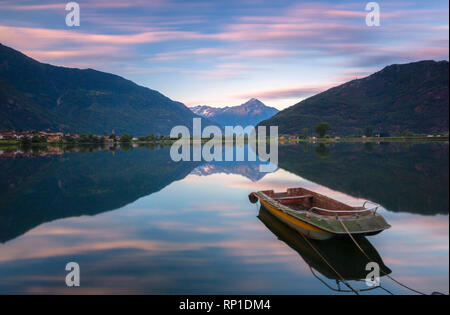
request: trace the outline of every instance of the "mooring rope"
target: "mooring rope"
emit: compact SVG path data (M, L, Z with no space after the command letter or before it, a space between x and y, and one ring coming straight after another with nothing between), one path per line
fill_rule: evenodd
M375 288L379 288L385 291L391 295L396 295L390 291L382 286L380 285L382 284L379 285ZM361 280L357 280L355 281L366 282L366 280L363 280L359 279ZM359 291L363 291L365 289L362 289Z
M365 256L369 261L374 261L360 246L358 243L347 228L346 226L339 216L337 217L346 232L350 237L357 247ZM405 288L421 295L428 295L424 293L416 290L400 282L392 277L385 271L381 268L379 269L390 279L399 285Z
M320 252L315 248L303 233L300 233L305 240L310 246L319 256L336 274L347 287L353 291L356 295L360 295L358 291L353 288L332 265L328 262L326 258L322 256Z

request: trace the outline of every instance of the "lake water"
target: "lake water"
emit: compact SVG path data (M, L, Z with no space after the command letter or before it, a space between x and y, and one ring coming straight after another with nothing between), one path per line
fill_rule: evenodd
M335 288L347 289L297 235L248 201L247 195L253 191L270 189L283 190L289 187L304 186L353 205L361 205L363 201L370 200L383 206L380 212L393 227L377 235L369 237L363 243L379 260L394 278L419 291L449 293L449 144L409 144L385 144L279 145L279 169L272 173L260 173L256 162L171 162L168 148L136 148L126 151L101 151L42 156L0 159L0 293L134 293L159 294L336 294ZM357 281L365 269L357 251L345 240L315 245L347 278L352 286L359 289L368 289L364 281ZM79 263L81 271L81 287L70 288L65 285L65 265L71 261ZM412 294L386 277L381 277L381 288L363 292L367 294Z

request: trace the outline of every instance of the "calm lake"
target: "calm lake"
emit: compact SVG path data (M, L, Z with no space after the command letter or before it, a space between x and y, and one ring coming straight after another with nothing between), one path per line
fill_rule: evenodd
M135 148L127 150L84 152L32 157L0 158L0 294L17 293L65 293L229 294L336 294L335 289L348 290L300 237L248 201L249 192L268 189L283 190L289 187L303 186L356 206L368 199L383 206L380 212L393 227L377 235L368 237L364 244L394 278L417 290L430 294L434 291L449 294L449 145L436 143L420 144L341 144L292 144L280 145L278 169L272 173L260 173L258 162L172 162L168 148ZM353 244L344 240L316 245L356 289L367 289L364 279L365 263ZM412 293L383 275L380 288L363 292L367 294L407 294ZM65 264L74 261L81 266L81 286L68 288L65 283Z

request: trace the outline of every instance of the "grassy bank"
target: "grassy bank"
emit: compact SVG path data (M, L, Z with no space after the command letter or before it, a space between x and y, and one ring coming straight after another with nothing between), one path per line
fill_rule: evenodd
M362 143L371 142L375 143L380 142L420 143L425 142L449 142L449 137L442 137L373 137L363 138L359 137L349 138L326 138L290 139L279 139L280 143L329 143ZM107 141L103 143L72 142L68 143L59 141L60 142L41 142L28 144L28 146L41 148L50 147L80 146L91 145L97 145L113 146L115 145L126 146L135 144L139 146L142 145L170 145L176 141L176 139L172 140L170 139L165 139L163 140L143 141L119 142L111 142ZM23 145L17 140L0 140L0 149L5 150L11 150L18 149ZM223 139L222 143L234 143L235 141ZM202 144L211 140L209 139L201 139ZM245 144L249 143L247 138L244 141ZM191 143L193 142L188 140L186 141Z
M414 142L448 142L450 137L430 137L432 138L426 137L370 137L366 138L358 137L352 138L322 138L310 139L312 138L306 139L288 139L278 140L281 142L288 142L311 143L352 143L352 142L356 143L375 142Z

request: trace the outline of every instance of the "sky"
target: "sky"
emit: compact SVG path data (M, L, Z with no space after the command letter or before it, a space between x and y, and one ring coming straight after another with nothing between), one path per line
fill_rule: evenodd
M69 67L91 68L120 75L139 84L161 92L170 98L184 103L188 106L207 105L218 107L239 105L251 98L258 98L267 105L282 109L295 104L305 98L352 79L364 77L393 63L404 63L427 59L449 60L449 1L399 1L378 1L380 9L380 26L366 26L367 1L225 0L128 0L78 0L80 11L80 26L67 27L65 6L70 1L56 0L0 0L0 42L42 62Z

